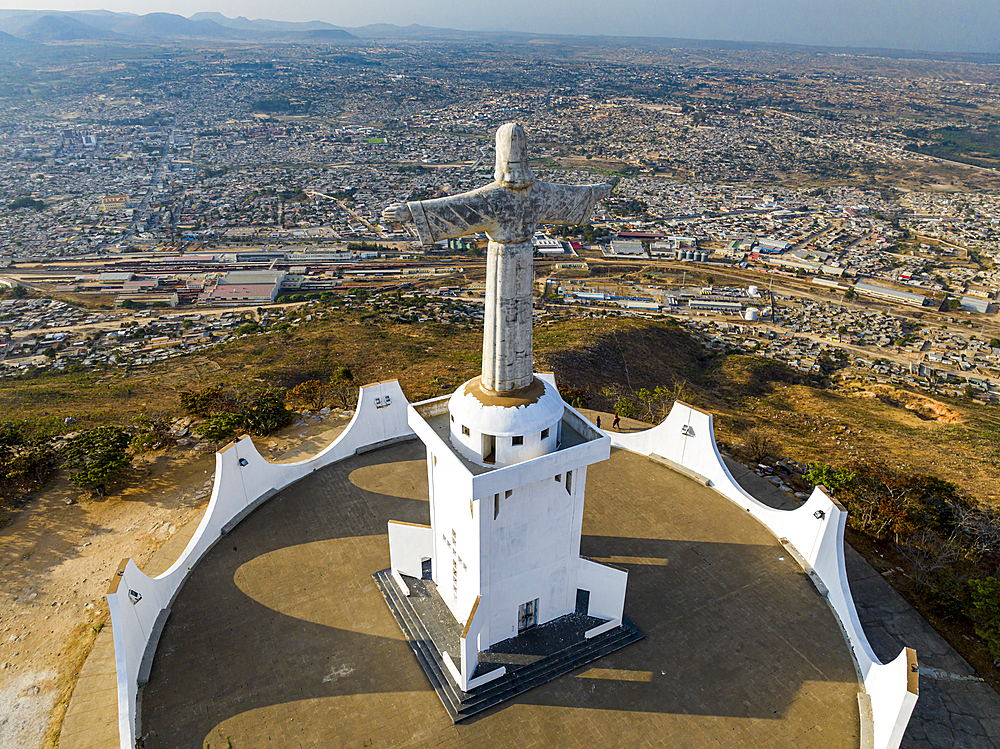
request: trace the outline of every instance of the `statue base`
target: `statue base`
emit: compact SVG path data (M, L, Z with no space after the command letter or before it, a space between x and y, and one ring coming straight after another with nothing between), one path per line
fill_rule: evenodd
M452 720L456 723L566 674L643 638L644 634L624 615L621 625L588 639L584 633L602 624L604 620L581 614L570 614L530 629L517 636L498 643L480 655L474 678L503 667L507 670L505 674L468 692L462 691L451 677L444 659L444 652L458 654L462 627L449 612L432 581L402 576L411 594L404 595L393 578L390 570L386 568L373 576L420 665Z

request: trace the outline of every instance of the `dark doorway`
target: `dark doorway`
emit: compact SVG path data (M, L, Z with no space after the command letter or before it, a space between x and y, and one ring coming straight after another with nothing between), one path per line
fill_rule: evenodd
M495 464L495 435L482 434L482 450L483 462L487 464Z

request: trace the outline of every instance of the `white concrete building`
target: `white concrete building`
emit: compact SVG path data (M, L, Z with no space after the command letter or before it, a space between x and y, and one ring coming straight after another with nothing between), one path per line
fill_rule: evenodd
M542 216L550 223L584 223L606 186L556 186L535 180L527 165L525 138L519 126L505 125L497 133L497 181L472 193L389 207L384 215L389 220L414 220L425 243L478 231L479 225L464 226L454 217L467 214L466 205L491 195L487 208L503 206L486 229L489 235L482 375L462 384L454 394L416 404L408 409L408 424L427 447L430 526L389 522L390 567L397 591L383 591L403 627L397 597L431 578L435 586L423 598L440 596L460 632L460 653L441 653L441 660L463 694L506 674L506 666L487 665L476 674L480 654L493 646L572 613L590 629L577 632L581 644L622 626L627 572L580 558L580 549L587 466L610 457L610 438L562 401L552 377L533 373L531 236ZM551 652L567 647L561 639Z
M412 556L401 573L420 577L420 563L430 558L433 582L458 623L466 625L475 606L479 626L477 648L482 651L537 624L542 624L577 610L578 589L589 602L584 613L620 624L627 576L608 567L615 585L595 580L594 563L579 558L587 466L610 457L610 439L562 401L552 381L536 377L530 391L517 398L518 403L495 404L481 397L473 379L452 395L412 406L408 423L427 447L431 524L422 547L429 557ZM390 549L395 569L397 555Z

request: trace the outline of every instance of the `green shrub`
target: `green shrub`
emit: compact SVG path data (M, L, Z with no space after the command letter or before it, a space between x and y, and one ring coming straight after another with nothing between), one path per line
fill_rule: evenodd
M1000 579L994 576L983 579L975 579L968 582L972 592L973 616L976 634L983 638L995 660L1000 662Z
M199 433L208 440L218 442L231 439L238 435L242 431L243 419L241 415L230 413L218 413L207 418L198 429Z
M328 391L339 403L341 407L346 409L352 405L357 395L358 390L353 373L349 366L341 362L335 367L333 375L328 384Z
M266 435L291 423L293 418L292 413L285 407L285 393L283 389L271 388L258 391L254 400L245 407L241 413L244 429L253 435Z
M23 446L9 446L0 451L0 493L21 492L29 491L42 485L50 474L55 462L55 452L46 444Z
M280 388L260 388L248 390L231 391L218 386L195 393L181 393L182 404L188 412L208 416L206 420L197 430L209 440L220 441L233 438L243 431L256 435L266 435L291 423L293 415L285 406L285 391Z
M64 465L70 472L70 480L79 487L100 488L117 478L126 467L131 464L131 458L127 452L132 437L122 428L117 426L100 426L80 434L68 441L64 449Z
M0 494L30 491L39 487L46 481L55 465L57 456L51 444L52 439L66 431L66 420L53 416L43 416L38 418L21 420L0 425Z
M849 522L853 528L877 539L892 537L898 542L900 538L914 531L927 528L946 536L955 528L956 512L966 501L959 495L957 485L929 475L912 473L904 468L891 466L880 458L857 462L848 468L836 468L821 462L812 463L805 479L814 486L822 484L834 492L850 511Z
M855 479L855 473L845 468L836 468L821 462L811 462L805 478L812 486L823 485L836 495L847 489Z
M221 410L227 403L227 397L221 385L207 387L198 391L181 391L180 396L180 403L188 414L206 416L215 411Z
M152 417L144 413L134 417L128 431L132 434L130 448L135 455L149 450L166 440L168 428L164 419L158 416Z
M325 404L327 391L328 387L319 380L311 379L300 383L289 391L287 395L295 401L317 410L322 408Z

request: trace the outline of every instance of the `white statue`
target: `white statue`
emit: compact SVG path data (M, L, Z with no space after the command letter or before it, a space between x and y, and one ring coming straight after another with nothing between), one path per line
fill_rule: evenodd
M485 232L489 238L487 265L487 290L481 387L488 392L510 394L530 387L533 379L532 344L532 237L538 224L582 224L588 220L596 203L610 194L611 186L603 184L575 186L554 184L536 180L528 162L526 135L519 124L507 123L497 130L495 182L472 191L442 198L389 205L382 213L383 220L395 223L413 221L422 244L429 245L441 240Z

